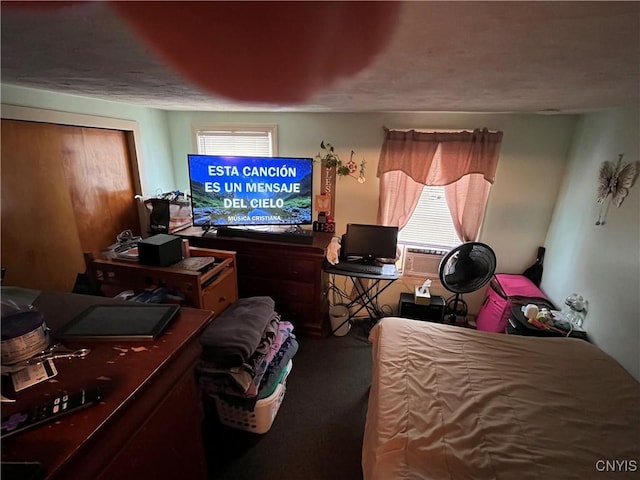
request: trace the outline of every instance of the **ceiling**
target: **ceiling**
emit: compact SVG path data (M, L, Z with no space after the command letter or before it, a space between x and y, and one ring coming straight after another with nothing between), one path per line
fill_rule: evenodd
M455 2L403 2L389 40L373 60L356 74L320 86L306 100L293 103L237 101L195 87L167 66L108 5L100 2L89 2L56 9L15 9L2 2L1 29L1 67L2 83L171 110L236 111L368 112L373 111L579 113L640 103L640 2ZM309 25L309 34L313 35L313 25Z

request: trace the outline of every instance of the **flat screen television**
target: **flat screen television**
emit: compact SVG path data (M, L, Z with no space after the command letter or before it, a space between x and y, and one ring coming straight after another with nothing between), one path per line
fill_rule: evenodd
M345 259L358 261L364 263L375 263L376 258L396 259L397 247L398 227L392 226L371 225L363 224L347 224L346 232L341 247L341 254Z
M219 156L195 154L188 154L188 165L192 205L193 225L205 228L234 226L307 225L312 223L312 191L313 159L305 158L232 156Z

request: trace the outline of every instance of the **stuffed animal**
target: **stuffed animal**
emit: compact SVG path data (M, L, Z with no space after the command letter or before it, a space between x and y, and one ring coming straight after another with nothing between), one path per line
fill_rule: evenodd
M340 238L336 236L333 236L329 244L326 249L326 257L329 262L333 265L337 264L339 261L339 253L341 246L340 242Z

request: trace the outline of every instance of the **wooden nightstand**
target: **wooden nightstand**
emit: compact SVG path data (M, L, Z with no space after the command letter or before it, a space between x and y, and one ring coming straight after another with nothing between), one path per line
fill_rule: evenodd
M203 271L181 269L175 266L161 267L142 265L137 262L122 260L92 260L88 266L93 276L100 282L102 290L108 295L113 295L128 289L138 292L151 287L164 287L177 291L185 296L185 306L213 311L216 316L222 312L228 305L236 301L238 297L238 290L235 252L229 251L189 247L190 257L215 257L215 264Z
M545 337L567 337L576 338L589 341L588 335L586 331L579 331L573 330L567 335L556 331L539 329L528 323L521 309L522 305L511 305L507 326L505 332L506 334Z

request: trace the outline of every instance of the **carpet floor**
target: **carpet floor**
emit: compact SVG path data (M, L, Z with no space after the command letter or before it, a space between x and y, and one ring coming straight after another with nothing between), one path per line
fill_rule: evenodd
M262 435L246 432L221 425L207 403L203 427L209 478L219 480L298 480L362 480L361 452L371 373L371 348L362 329L355 327L344 337L314 338L298 337L299 349L293 360L293 368L287 380L284 400L270 430Z

